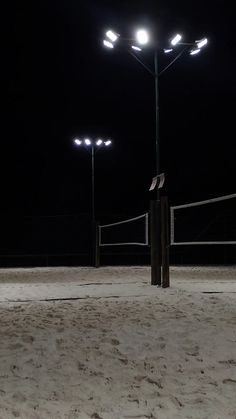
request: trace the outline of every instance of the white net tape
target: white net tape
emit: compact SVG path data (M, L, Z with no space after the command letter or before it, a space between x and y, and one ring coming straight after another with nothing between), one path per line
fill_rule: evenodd
M236 240L219 240L189 241L185 241L181 242L175 240L175 211L180 209L184 209L192 207L202 206L204 205L211 204L222 201L226 201L231 199L236 198L236 193L219 197L207 200L195 202L187 204L175 206L171 206L170 209L170 244L173 245L221 245L225 244L230 245L234 245L236 244Z
M99 225L99 246L110 246L129 245L135 245L146 246L149 244L148 223L148 213L146 213L139 216L121 221L104 225ZM142 219L143 219L144 222L143 227L143 241L138 241L118 242L110 243L106 242L102 242L102 230L105 229L122 225L126 223L130 223L135 222Z

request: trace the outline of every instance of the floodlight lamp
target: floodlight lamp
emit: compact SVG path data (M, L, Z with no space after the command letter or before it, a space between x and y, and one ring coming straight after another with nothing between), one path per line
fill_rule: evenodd
M82 141L76 138L74 141L75 144L77 145L81 145L82 143Z
M137 31L136 36L137 42L142 45L147 44L149 40L149 36L147 31L143 29L141 29Z
M106 36L113 42L117 41L118 37L118 35L111 30L109 30L106 32Z
M87 138L87 139L84 140L85 144L87 145L91 145L91 140Z
M195 55L199 53L200 51L200 49L193 49L190 51L190 55Z
M114 48L114 45L110 42L106 40L103 40L104 47L105 45L106 47L111 49Z
M136 51L141 51L143 50L139 47L132 45L131 48Z
M174 46L179 43L182 38L183 37L179 34L178 34L171 40L171 44Z
M111 144L111 140L108 140L104 142L105 146L109 146Z
M168 48L170 49L164 49L164 53L169 53L173 51L173 48Z
M196 41L196 42L198 49L199 49L206 45L208 42L207 38L204 38L198 41Z
M99 138L96 142L96 145L99 146L104 142L100 139Z

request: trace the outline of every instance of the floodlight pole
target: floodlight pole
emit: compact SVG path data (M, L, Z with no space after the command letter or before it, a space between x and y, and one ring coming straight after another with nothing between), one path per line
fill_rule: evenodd
M162 200L162 209L161 206L160 192L156 184L156 199L151 202L151 254L151 284L161 286L161 272L165 277L165 283L163 287L169 286L167 267L169 263L169 255L162 254L168 246L168 225L163 225L161 219L161 215L163 215L164 221L167 223L167 199ZM180 58L183 53L191 46L193 47L190 53L192 55L198 53L203 46L207 44L207 38L197 41L193 43L179 42L182 37L178 33L171 41L172 47L178 44L184 46L184 49L160 72L158 72L158 49L155 45L154 54L154 71L133 53L129 51L132 56L154 77L155 83L155 149L156 171L156 176L160 176L160 148L159 125L159 99L158 82L159 76L163 74L169 67L173 65L176 60ZM103 42L106 47L114 48L114 44L119 37L119 35L112 32L113 31L109 31L105 34L112 42L105 40ZM146 34L143 39L138 39L138 43L143 44L147 43L148 39ZM131 47L135 50L142 51L134 45ZM146 32L142 30L143 34ZM124 38L123 38L123 40L129 40ZM169 50L172 51L173 47Z
M156 228L152 235L152 241L151 245L152 249L151 254L151 284L161 286L161 214L160 195L160 191L156 185L156 204L155 208L157 213L152 215L156 218L154 225ZM160 152L159 119L159 99L158 76L158 52L155 48L154 55L154 68L155 90L155 142L156 148L155 152L156 164L156 176L160 175Z
M158 78L158 52L159 51L155 50L154 55L154 65L155 89L155 111L156 131L156 175L160 175L160 147L159 128L159 97ZM159 192L157 188L157 197L159 194Z
M87 147L86 148L88 152L91 156L91 228L92 250L92 266L99 267L98 253L97 248L98 250L98 241L97 228L97 224L95 216L95 154L98 149L96 151L96 145L99 147L101 144L105 144L105 146L109 146L111 144L111 140L104 141L99 139L95 142L88 139L83 140L75 138L74 141L75 144L80 146L84 143Z
M160 191L156 185L156 198L155 203L151 204L151 211L152 227L153 231L151 233L151 284L161 286L162 279L161 278L161 272L162 258L161 251L162 247L161 242L161 214ZM154 53L154 71L141 60L137 56L131 52L129 53L154 77L155 87L155 162L156 176L160 175L160 147L159 124L159 88L158 83L159 79L158 66L158 50L159 49L155 48Z
M91 176L92 174L91 181L92 179L91 186L91 194L92 192L91 199L91 217L92 237L92 264L94 267L98 267L96 255L97 254L96 250L97 238L96 230L95 209L95 166L94 162L95 148L93 142L91 145Z
M92 194L91 198L92 206L92 210L91 214L92 218L92 223L96 222L95 221L95 182L94 165L94 144L92 144L91 149L91 161L92 179L92 191L91 189Z

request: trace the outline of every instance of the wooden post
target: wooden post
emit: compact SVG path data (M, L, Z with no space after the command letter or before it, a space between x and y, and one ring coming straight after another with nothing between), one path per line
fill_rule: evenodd
M99 234L99 224L100 223L96 222L96 227L95 225L96 231L95 248L95 267L98 268L100 267L100 251Z
M159 242L161 237L160 230L161 225L160 214L161 213L160 208L160 200L152 200L150 205L151 223L151 285L156 285L161 286L161 246Z
M97 260L96 262L97 254L97 224L95 220L91 222L91 266L96 267L96 266Z
M168 199L166 196L162 196L164 197L161 197L161 218L162 222L161 225L162 229L161 233L162 251L162 288L166 288L170 286L169 277L169 230L168 203Z

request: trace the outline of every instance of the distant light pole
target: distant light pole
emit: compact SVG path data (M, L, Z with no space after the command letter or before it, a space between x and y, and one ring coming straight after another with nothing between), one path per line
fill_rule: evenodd
M169 67L173 65L176 60L179 59L184 52L189 52L190 55L197 55L208 42L207 37L193 42L182 42L182 36L179 34L175 35L166 45L161 45L159 42L153 45L154 60L154 64L153 68L146 64L140 57L140 53L145 46L149 43L150 37L148 32L144 29L139 29L136 33L136 37L128 39L123 38L117 33L111 30L106 32L106 38L103 42L104 46L112 50L119 45L123 48L125 47L128 52L153 76L155 84L155 155L156 165L155 163L156 176L160 175L160 149L159 126L159 91L158 84L159 76L163 74ZM156 216L157 218L155 223L156 227L156 232L155 237L153 237L154 242L152 243L151 256L151 262L152 278L151 283L154 285L161 285L161 222L160 193L158 188L156 186ZM159 71L158 64L158 55L159 49L166 54L178 52L165 68ZM182 45L181 51L176 50Z
M109 140L103 140L99 138L95 140L92 140L88 138L82 139L84 140L76 138L74 142L77 146L86 148L87 151L90 152L91 156L91 209L91 216L93 224L95 221L95 168L94 161L95 153L100 149L104 147L109 147L112 143L112 141L108 139Z
M83 147L91 154L91 217L92 239L92 263L95 268L99 266L96 248L97 248L97 230L95 214L95 168L94 161L95 153L99 150L104 147L105 148L109 147L112 143L111 139L104 140L100 139L92 140L88 138L83 139L75 138L74 142L76 146Z

